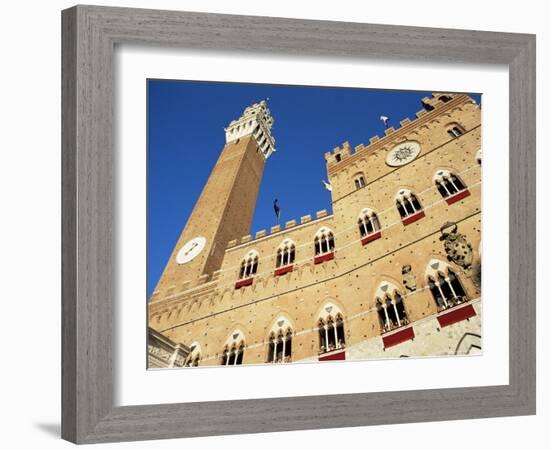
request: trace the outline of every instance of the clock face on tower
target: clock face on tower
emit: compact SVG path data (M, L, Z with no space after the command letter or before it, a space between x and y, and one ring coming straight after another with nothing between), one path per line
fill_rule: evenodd
M420 152L420 146L418 142L412 141L406 141L397 145L388 152L386 159L386 164L393 167L401 166L406 164L410 162L416 158Z
M176 257L176 263L181 265L189 262L199 255L205 246L206 242L206 238L202 237L195 237L182 246L178 253Z

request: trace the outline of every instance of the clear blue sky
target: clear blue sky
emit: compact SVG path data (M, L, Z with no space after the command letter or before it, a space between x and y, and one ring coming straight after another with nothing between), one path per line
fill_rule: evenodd
M241 115L245 107L268 97L268 105L275 120L272 132L276 140L276 152L267 161L259 194L251 232L269 228L276 223L272 203L278 197L281 210L281 223L324 209L331 210L330 195L320 181L327 178L324 153L348 140L352 147L361 143L368 144L370 137L384 134L384 127L379 117L384 114L396 128L405 117L412 119L421 107L420 99L432 93L415 91L394 91L348 88L337 88L158 80L148 80L148 121L147 252L147 298L151 295L179 236L225 143L224 127Z

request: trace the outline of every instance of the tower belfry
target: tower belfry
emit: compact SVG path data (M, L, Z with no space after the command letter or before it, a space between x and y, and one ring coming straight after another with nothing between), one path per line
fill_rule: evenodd
M204 274L210 274L220 268L228 242L249 234L265 162L275 150L275 141L271 133L274 121L265 100L246 108L240 118L230 122L225 131L226 143L178 240L155 290L157 292L171 287L185 281L193 281Z
M275 141L271 134L271 130L274 121L264 99L260 102L252 105L246 108L242 116L238 120L233 120L225 130L226 138L226 142L229 143L251 134L258 147L266 160L275 150Z

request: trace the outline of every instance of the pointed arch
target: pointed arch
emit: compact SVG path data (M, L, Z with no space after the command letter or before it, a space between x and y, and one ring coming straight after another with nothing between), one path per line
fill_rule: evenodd
M325 302L319 311L317 317L317 325L319 332L319 354L324 353L345 348L345 337L344 314L341 308L330 300Z
M375 301L381 328L381 334L409 324L410 323L404 301L403 289L399 287L391 281L383 280L378 286L375 292Z
M259 262L259 254L257 250L251 248L242 259L240 268L239 273L239 279L244 279L249 278L257 273L258 266Z
M225 342L222 354L221 363L223 365L241 365L243 362L245 348L246 342L245 335L240 328L235 328L232 333L229 334Z
M185 362L185 366L188 367L195 367L199 366L199 364L201 357L202 350L200 344L196 341L190 345L190 352L187 357Z
M443 169L436 171L433 178L436 188L449 205L470 195L470 193L461 178L449 170Z
M276 257L276 268L288 266L293 264L295 260L296 245L292 239L287 238L282 241L277 250Z
M397 193L395 197L396 207L400 215L403 224L407 225L416 221L425 216L422 206L416 195L410 190L402 187Z
M437 259L431 259L427 265L425 273L425 278L433 298L439 311L444 310L468 301L468 297L457 273L452 269L450 265Z
M377 215L375 211L369 208L363 208L358 217L357 222L361 238L362 245L364 245L372 241L381 237L381 226Z
M317 264L328 260L333 259L335 246L334 235L332 231L327 227L321 227L315 235L314 240L314 252L315 256L314 263Z
M267 363L287 363L291 362L292 354L292 348L293 332L294 328L291 322L286 315L281 314L274 321L271 327L268 338L267 355Z

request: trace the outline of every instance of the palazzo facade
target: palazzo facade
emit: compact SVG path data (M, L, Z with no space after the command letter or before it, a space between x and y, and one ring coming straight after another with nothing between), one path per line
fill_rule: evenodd
M437 93L424 99L415 120L404 119L398 128L386 128L384 136L371 138L369 144L352 147L347 142L325 154L328 181L325 186L331 191L332 215L325 210L249 234L262 175L276 144L271 132L273 119L265 101L251 106L225 129L226 144L178 240L148 305L148 324L154 334L186 348L185 366L230 365L472 354L481 351L481 110L468 95ZM159 367L158 357L152 365L153 346L150 339L150 367Z

